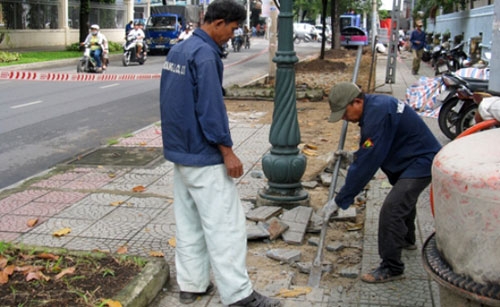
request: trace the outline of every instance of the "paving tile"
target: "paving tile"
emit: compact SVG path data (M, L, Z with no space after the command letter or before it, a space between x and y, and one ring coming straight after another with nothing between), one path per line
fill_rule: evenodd
M103 222L121 222L125 223L130 222L144 223L145 224L151 222L157 215L161 213L164 209L148 208L135 208L123 206L119 206L112 211L101 219L99 219Z
M18 237L22 235L22 233L20 232L10 232L0 231L0 241L9 242L15 241Z
M34 187L47 188L61 188L65 185L68 184L69 181L56 180L49 179L45 179L47 180L42 180L31 185Z
M60 237L56 237L50 234L43 234L33 233L29 232L31 233L26 233L19 237L13 242L17 243L21 243L27 245L34 246L55 247L62 248L75 237L66 236Z
M84 231L93 225L95 221L76 219L60 218L52 217L47 220L43 223L39 224L29 231L30 233L51 235L55 232L61 229L66 228L70 228L71 232L66 236L72 237L80 235Z
M68 182L61 188L69 189L90 190L94 190L100 188L108 183L110 181L100 181L96 180L96 181L89 182L91 181L74 181Z
M79 201L77 202L80 204L87 204L91 205L95 204L99 205L108 206L112 203L117 202L128 202L131 196L125 195L114 194L108 193L92 193L87 196Z
M146 186L160 179L162 177L159 175L144 174L134 173L128 173L115 180L114 179L114 183L119 184L127 184L134 183L137 185L141 185Z
M98 220L102 218L117 208L110 205L106 206L96 205L91 205L78 203L69 207L55 215L56 218L65 219L63 218L70 219L77 219L94 220L92 221Z
M64 247L70 250L75 250L92 251L96 250L103 251L107 251L113 253L117 251L121 247L127 244L127 240L119 240L109 239L95 238L75 237L70 241L65 244Z
M29 202L28 200L5 199L4 199L0 201L0 214L3 214L10 213L13 211L21 208Z
M175 257L175 248L171 247L166 240L142 240L135 241L137 240L129 240L127 244L127 255L135 255L147 257L151 257L150 252L162 252L166 261L170 262L170 265L174 265Z
M130 206L128 207L141 208L147 208L166 209L172 206L173 200L171 199L156 197L132 197L126 202Z
M79 236L93 238L99 238L123 240L129 240L141 231L142 231L146 224L146 222L125 222L113 220L108 220L105 222L100 220L91 225L93 227L88 227L84 230L78 233Z
M18 215L41 216L52 216L60 212L71 205L67 203L59 203L41 202L35 201L37 202L31 202L27 204L22 207L12 211L12 213Z
M78 201L82 199L89 194L87 193L74 192L58 191L53 191L44 195L37 199L38 202L64 203L71 204Z
M43 189L37 190L29 189L16 193L12 194L5 198L1 200L0 201L0 208L1 208L13 202L17 204L26 203L38 198L45 194L49 192L49 190L45 190Z
M11 214L7 214L0 217L0 232L17 232L22 233L27 232L33 228L27 225L28 220L32 219L37 217L36 216L18 215ZM42 223L47 218L39 218L38 225Z

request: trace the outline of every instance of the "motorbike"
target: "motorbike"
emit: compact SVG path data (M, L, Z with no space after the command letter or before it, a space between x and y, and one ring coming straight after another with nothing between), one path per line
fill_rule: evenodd
M232 44L234 52L238 52L240 51L243 44L243 40L242 36L238 35L236 36L235 36L232 42Z
M313 40L311 35L307 33L298 33L294 32L293 39L294 43L297 44L301 43L302 41L306 42L310 42Z
M463 50L463 49L465 42L462 41L462 42L458 44L450 50L449 49L448 56L448 67L449 65L451 71L455 71L461 68L464 68L469 66L466 61L468 57L466 53Z
M229 54L228 47L228 43L223 44L221 47L220 46L222 53L221 57L223 58L227 58L228 54Z
M87 72L98 73L102 73L102 71L99 72L97 68L97 64L95 59L91 56L91 49L89 44L85 44L85 48L84 53L82 57L79 61L77 65L77 73Z
M484 92L489 93L488 86L489 80L466 78L462 78L451 71L442 75L441 79L445 86L445 90L441 92L437 98L436 108L440 107L438 118L438 122L440 129L447 138L452 139L471 126L475 113L477 110L477 105L473 99L474 92Z
M143 65L147 59L147 57L148 49L147 44L144 43L142 48L142 53L139 58L138 56L137 58L137 44L135 39L130 39L132 40L127 40L123 45L124 55L123 53L122 60L123 66L127 66L131 63L137 62L139 65Z

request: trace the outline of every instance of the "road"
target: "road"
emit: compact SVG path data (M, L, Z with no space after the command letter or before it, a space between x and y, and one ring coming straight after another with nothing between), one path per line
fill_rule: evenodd
M103 145L128 133L135 131L160 120L159 113L159 80L103 81L96 82L66 81L30 81L13 79L15 80L0 80L1 99L0 104L0 188L13 187L28 178L49 169L58 164L70 161L83 153ZM228 58L224 60L225 68L224 83L225 87L235 84L243 85L267 74L269 69L268 41L260 38L252 40L252 47L238 53L230 52ZM119 60L113 60L106 74L159 74L165 56L150 56L144 65L133 64L124 68ZM12 70L35 71L45 73L76 74L76 59L61 65L53 64L37 68L24 67L20 68L11 67L3 70ZM297 55L301 58L319 53L320 44L314 43L295 45Z

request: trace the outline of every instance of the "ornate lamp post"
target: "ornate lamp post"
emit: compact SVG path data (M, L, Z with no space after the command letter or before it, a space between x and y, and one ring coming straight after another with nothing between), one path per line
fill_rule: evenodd
M289 208L309 204L309 194L303 190L300 180L305 171L306 165L306 158L300 152L297 146L300 142L300 132L297 118L296 101L295 74L294 66L298 59L293 49L293 23L292 0L282 0L280 6L280 13L278 17L278 50L273 60L277 65L275 83L275 94L273 118L269 139L272 146L270 153L265 155L262 160L264 173L268 180L268 187L259 191L257 201L259 205L274 205Z

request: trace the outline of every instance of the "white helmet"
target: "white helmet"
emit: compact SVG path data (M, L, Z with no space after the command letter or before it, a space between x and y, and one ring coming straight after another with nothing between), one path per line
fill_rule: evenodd
M98 25L96 24L94 24L90 26L90 29L94 29L99 30L100 29Z

